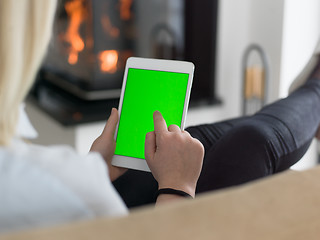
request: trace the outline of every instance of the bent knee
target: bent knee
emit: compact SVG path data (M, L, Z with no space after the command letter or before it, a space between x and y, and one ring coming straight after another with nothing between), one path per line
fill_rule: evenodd
M263 124L251 123L246 123L238 126L229 133L233 135L238 141L242 141L245 143L250 143L254 145L261 144L268 144L270 140L274 134L273 129L270 129L268 125Z

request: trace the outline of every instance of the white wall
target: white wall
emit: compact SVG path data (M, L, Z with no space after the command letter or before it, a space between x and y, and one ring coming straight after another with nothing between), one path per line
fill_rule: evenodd
M251 0L233 1L235 0L224 0L219 2L218 38L217 41L217 71L216 75L218 94L223 103L223 116L216 116L220 118L224 118L237 116L240 114L241 104L242 69L241 65L241 61L244 49L247 45L250 28L249 24L250 20L250 16Z
M267 101L271 102L281 97L285 97L291 82L302 69L311 55L320 35L320 0L243 0L239 1L229 0L220 1L218 33L217 75L216 76L218 87L218 94L222 99L224 103L225 115L227 116L240 114L241 87L242 75L241 63L244 50L250 43L257 43L266 51L270 66L270 90Z
M239 1L229 0L220 1L219 12L218 30L217 53L217 71L216 75L217 87L217 94L222 100L223 104L220 108L220 112L214 115L214 120L218 120L241 115L242 97L242 85L243 77L242 60L245 49L251 44L255 43L261 46L266 53L270 64L270 78L268 100L269 103L279 97L278 90L280 81L281 54L283 23L284 0L243 0ZM211 111L215 111L217 107L213 107Z
M279 97L284 97L287 95L287 91L293 79L297 76L309 59L312 54L320 36L320 0L286 0L284 11L284 21L283 23L284 27L283 31L282 48L281 70L279 92Z
M276 99L278 99L278 94L279 80L281 65L281 49L283 25L284 0L251 0L250 19L248 24L250 29L247 41L250 43L255 43L261 46L265 52L267 56L270 67L270 72L269 70L270 77L268 85L268 94L267 101L271 102Z

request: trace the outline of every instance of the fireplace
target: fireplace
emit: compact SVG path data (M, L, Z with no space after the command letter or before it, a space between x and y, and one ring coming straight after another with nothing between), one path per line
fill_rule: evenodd
M60 2L57 11L52 40L45 60L39 74L39 79L34 91L36 96L47 103L57 102L65 98L73 105L65 112L80 112L82 117L86 114L80 109L89 106L104 106L109 104L117 106L117 100L120 94L125 63L128 57L132 56L171 59L192 61L196 67L190 101L190 106L201 104L210 104L216 102L214 83L215 67L217 12L218 12L218 0L204 0L200 1L188 0L65 0ZM59 108L51 103L47 106L40 104L48 112ZM60 102L60 108L65 107L66 103ZM55 99L47 100L54 95Z

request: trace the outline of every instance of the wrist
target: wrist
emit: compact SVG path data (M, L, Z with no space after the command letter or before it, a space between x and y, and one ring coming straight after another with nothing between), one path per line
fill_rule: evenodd
M161 195L172 195L179 196L185 198L194 198L194 196L192 196L188 193L184 191L171 188L162 188L158 190L155 195L155 199L156 199Z
M110 164L108 164L109 176L109 177L111 181L112 182L116 180L125 173L128 169L124 168L116 167Z
M187 194L193 198L195 197L195 186L182 185L176 184L159 184L158 189L158 191L162 189L173 189L179 191L181 191Z

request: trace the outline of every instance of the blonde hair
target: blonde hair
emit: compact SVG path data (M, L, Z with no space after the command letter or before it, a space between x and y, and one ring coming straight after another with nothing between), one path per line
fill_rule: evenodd
M56 0L0 0L0 145L8 145L15 133L19 110L19 106L24 99L34 81L38 69L44 56L50 39L56 6Z

